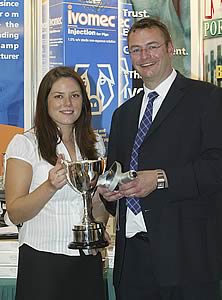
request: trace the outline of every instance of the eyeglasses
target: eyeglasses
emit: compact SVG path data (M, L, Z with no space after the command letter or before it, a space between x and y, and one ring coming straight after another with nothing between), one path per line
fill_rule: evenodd
M158 50L159 48L165 44L167 43L165 42L163 42L163 43L159 45L153 44L150 45L150 44L145 45L145 47L131 47L133 48L129 49L129 53L134 56L141 56L141 55L144 50L147 54L148 51L150 54L155 54Z

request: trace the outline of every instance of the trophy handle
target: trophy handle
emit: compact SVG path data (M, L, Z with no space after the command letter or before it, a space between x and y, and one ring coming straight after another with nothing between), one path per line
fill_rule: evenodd
M67 182L71 188L79 194L82 195L82 194L75 186L72 182L70 178L69 171L69 162L65 160L62 159L61 162L64 166L66 170L66 174ZM73 179L75 179L74 177Z
M130 171L120 174L119 184L127 183L132 180L136 178L137 176L137 172L134 170L128 170Z

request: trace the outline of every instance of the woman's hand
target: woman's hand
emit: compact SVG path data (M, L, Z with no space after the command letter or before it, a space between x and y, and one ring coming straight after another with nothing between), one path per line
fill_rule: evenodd
M59 153L58 158L55 167L54 167L49 171L48 180L48 181L50 185L55 191L60 189L67 183L66 172L66 171L62 163L63 157L63 155Z

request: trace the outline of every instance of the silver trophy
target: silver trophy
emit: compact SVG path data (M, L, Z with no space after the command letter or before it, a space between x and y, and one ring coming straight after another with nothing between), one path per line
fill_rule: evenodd
M122 169L120 163L116 161L112 164L112 165L109 170L99 177L97 185L99 185L103 186L107 188L111 191L117 190L119 186L121 184L129 182L133 180L137 177L137 174L135 170L131 170L127 172L123 173L122 174Z
M73 240L68 246L68 248L73 249L87 249L102 248L108 246L108 242L106 240L104 235L105 228L103 224L104 223L96 222L92 214L92 198L94 193L96 189L97 182L101 174L103 174L105 167L105 159L99 159L97 160L87 160L79 161L75 162L63 160L63 163L66 169L67 173L67 180L72 189L82 195L84 210L82 224L73 226Z

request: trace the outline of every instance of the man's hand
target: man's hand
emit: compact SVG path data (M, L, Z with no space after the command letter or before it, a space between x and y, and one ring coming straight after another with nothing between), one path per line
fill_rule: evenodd
M101 186L98 186L97 188L97 192L103 196L105 200L109 202L116 201L120 199L124 196L119 190L109 191L109 189L105 187Z
M147 170L145 171L138 171L137 173L137 177L133 180L127 183L119 185L119 189L114 191L109 191L108 188L107 188L100 186L96 190L109 202L118 200L124 197L135 197L142 198L147 196L155 190L157 185L157 170Z
M137 177L129 183L123 184L119 186L119 192L122 196L127 197L135 197L142 198L147 196L155 190L157 185L157 170L147 170L145 171L137 171Z

